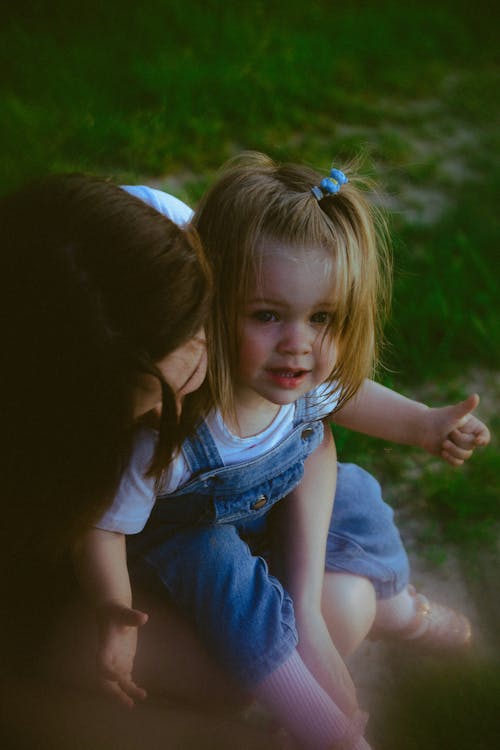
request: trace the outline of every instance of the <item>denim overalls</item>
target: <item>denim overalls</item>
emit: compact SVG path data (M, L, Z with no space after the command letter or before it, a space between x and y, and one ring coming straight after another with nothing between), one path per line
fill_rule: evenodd
M292 601L278 580L270 574L264 555L269 546L266 533L268 513L275 503L289 493L302 480L305 458L323 441L323 426L306 398L296 401L293 430L283 441L259 458L247 462L224 466L206 423L201 423L195 436L183 443L183 450L192 471L192 479L170 495L159 494L151 515L143 531L127 539L131 575L142 585L151 575L165 587L172 600L195 626L206 648L224 669L242 684L250 687L259 682L285 661L298 642ZM328 541L326 569L359 574L372 580L379 596L388 597L400 591L408 580L408 566L405 552L392 519L392 511L382 500L378 483L358 466L339 465L339 480Z

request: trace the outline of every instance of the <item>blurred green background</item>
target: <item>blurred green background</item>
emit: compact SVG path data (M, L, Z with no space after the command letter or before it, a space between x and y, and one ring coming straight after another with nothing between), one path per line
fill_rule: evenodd
M483 398L480 413L498 433L499 376L498 127L499 116L498 3L422 0L418 2L303 0L231 3L220 0L126 0L46 2L27 1L2 7L0 38L0 191L4 192L35 175L49 171L81 170L165 188L194 205L224 159L242 149L260 149L281 160L304 161L324 170L362 150L366 169L380 184L379 200L390 210L394 242L395 290L381 380L435 406L477 390ZM466 572L479 577L493 559L498 567L499 493L499 453L497 440L459 472L408 449L401 449L337 431L342 458L356 460L387 481L389 497L396 506L414 505L425 521L421 544L438 565L444 544L458 549Z
M141 4L127 0L44 2L28 1L3 7L0 37L0 69L2 73L0 132L0 190L5 191L32 176L46 171L81 170L163 187L194 205L224 159L242 149L261 149L282 160L305 161L325 170L362 150L367 168L381 185L381 201L391 210L395 263L395 296L381 378L387 383L440 403L478 388L486 402L482 412L494 425L498 393L499 332L498 319L498 115L499 111L498 6L491 2L390 2L334 2L330 0L248 2L234 5L218 0L148 0ZM474 474L494 477L498 457L491 448L461 474L455 500L461 505L455 514L446 505L446 527L472 518L477 527L498 517L498 502L474 497L462 502L464 476L468 487ZM338 441L348 453L365 451L384 475L391 469L386 454L372 444L339 432ZM440 516L441 504L429 502L429 509ZM392 467L397 471L401 462L399 452Z

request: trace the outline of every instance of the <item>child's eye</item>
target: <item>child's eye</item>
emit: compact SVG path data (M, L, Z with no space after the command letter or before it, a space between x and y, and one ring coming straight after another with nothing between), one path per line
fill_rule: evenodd
M311 316L311 322L324 325L328 324L331 320L332 314L324 311L320 311L315 313Z
M252 316L255 319L261 322L274 322L278 320L277 314L272 311L268 310L258 310L253 313Z

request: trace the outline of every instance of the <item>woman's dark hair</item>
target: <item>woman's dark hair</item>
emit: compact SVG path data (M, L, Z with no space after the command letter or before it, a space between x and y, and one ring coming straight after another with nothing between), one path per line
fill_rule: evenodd
M182 229L137 198L108 181L82 175L63 175L44 179L0 200L1 347L4 355L1 378L2 426L6 447L2 454L2 522L9 545L19 549L19 557L31 545L49 556L64 548L89 524L94 521L113 497L122 470L130 454L133 434L133 397L139 374L149 371L161 380L163 405L158 448L150 470L157 476L192 425L198 408L191 403L178 420L173 394L154 364L187 340L204 324L210 302L210 275L195 229Z

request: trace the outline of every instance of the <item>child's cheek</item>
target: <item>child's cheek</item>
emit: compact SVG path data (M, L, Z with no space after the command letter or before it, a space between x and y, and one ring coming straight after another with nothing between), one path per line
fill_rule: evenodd
M269 345L264 331L262 326L253 324L251 322L241 326L240 331L239 354L239 368L240 372L245 372L252 371L258 368L260 364L266 360L269 349Z
M334 368L337 358L338 352L336 342L329 337L324 337L320 344L318 356L322 369L326 369L330 372Z
M238 359L238 368L241 373L247 370L248 366L252 359L252 354L254 350L253 340L248 325L240 325L239 336Z

